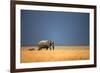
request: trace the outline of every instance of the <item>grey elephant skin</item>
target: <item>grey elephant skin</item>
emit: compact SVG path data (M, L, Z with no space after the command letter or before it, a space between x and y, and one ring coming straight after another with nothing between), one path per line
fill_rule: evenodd
M45 50L51 49L49 50L54 50L54 41L48 40L41 40L38 44L39 49L37 50L47 49Z

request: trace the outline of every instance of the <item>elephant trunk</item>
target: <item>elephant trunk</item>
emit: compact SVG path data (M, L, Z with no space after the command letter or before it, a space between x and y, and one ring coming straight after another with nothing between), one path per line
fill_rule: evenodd
M53 51L54 49L54 44L53 46Z
M54 41L52 45L53 51L54 49Z

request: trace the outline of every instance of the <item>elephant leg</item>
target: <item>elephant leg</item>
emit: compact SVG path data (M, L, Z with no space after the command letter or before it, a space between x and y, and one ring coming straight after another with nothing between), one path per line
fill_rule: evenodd
M48 50L48 46L45 46L46 50Z
M51 46L49 48L51 51Z
M54 51L54 46L52 46L52 47Z
M41 48L37 49L39 50L43 49Z
M46 47L46 50L48 50L48 47Z

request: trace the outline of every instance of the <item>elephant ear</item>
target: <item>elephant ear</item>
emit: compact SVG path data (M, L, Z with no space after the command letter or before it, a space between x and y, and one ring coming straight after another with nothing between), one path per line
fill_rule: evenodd
M50 41L52 42L53 45L54 43L54 41Z
M54 41L50 41L51 45L54 45Z

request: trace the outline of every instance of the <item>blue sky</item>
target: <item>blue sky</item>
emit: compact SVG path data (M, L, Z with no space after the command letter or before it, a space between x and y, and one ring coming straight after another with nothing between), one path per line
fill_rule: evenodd
M52 40L54 41L56 45L89 45L89 13L84 13L68 12L64 12L48 11L44 11L28 10L21 10L21 45L35 45L41 40Z

